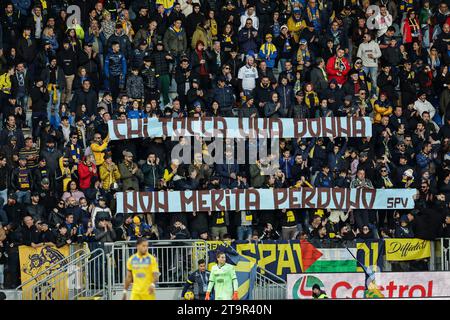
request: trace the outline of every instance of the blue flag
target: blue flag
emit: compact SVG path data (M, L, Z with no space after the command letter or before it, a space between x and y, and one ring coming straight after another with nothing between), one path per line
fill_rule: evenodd
M240 300L251 300L253 288L256 280L257 270L257 265L249 260L249 259L239 254L235 249L230 246L221 245L215 250L209 250L208 253L209 262L208 269L211 270L212 266L216 264L216 256L218 252L224 252L226 256L226 262L230 264L235 266L236 275L239 287L238 290L238 295Z

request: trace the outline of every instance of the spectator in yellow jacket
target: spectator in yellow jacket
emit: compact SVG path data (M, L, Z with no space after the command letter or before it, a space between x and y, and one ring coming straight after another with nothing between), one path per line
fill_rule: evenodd
M104 162L100 167L100 179L102 183L102 188L107 191L110 190L111 185L114 183L118 182L121 176L118 167L112 160L112 156L108 154L104 156Z
M291 35L293 36L295 43L299 43L301 31L306 27L306 23L304 19L302 18L301 13L301 9L299 8L294 8L293 13L293 15L288 19L287 23L288 29Z
M101 166L104 162L104 159L105 151L108 147L109 140L109 136L108 134L104 141L102 141L101 134L97 132L94 136L94 140L91 144L90 147L93 154L95 158L95 162L97 166Z
M383 116L389 116L392 114L393 110L392 105L389 101L385 92L381 92L383 93L380 93L379 99L375 101L374 106L374 123L380 123Z

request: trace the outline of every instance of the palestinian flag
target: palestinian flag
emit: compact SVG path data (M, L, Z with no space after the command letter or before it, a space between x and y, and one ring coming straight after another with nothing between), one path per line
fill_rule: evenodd
M338 248L328 249L316 248L321 254L320 258L307 268L305 272L310 273L322 273L345 272L356 272L357 267L357 263L354 257L356 254L356 248Z

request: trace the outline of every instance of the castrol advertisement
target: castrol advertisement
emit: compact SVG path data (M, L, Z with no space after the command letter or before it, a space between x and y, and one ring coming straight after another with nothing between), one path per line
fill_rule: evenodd
M370 285L366 285L366 277L364 273L327 273L305 274L287 274L287 299L313 299L313 287L316 283L329 299L359 299L368 298L373 291L377 292L377 298L427 298L450 297L450 272L406 272L402 273L390 272L383 273L375 273L368 283Z

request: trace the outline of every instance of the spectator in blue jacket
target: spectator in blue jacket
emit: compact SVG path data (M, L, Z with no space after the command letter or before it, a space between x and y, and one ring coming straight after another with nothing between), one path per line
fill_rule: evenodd
M321 171L318 173L314 182L314 186L317 187L330 188L334 187L334 180L332 174L330 174L330 169L328 165L323 165Z
M111 46L111 52L107 54L105 58L105 62L104 67L105 71L105 75L108 82L109 90L112 95L114 103L115 102L120 93L120 89L124 87L125 83L125 78L127 71L127 63L124 54L120 50L120 46L118 42L113 42Z
M232 110L235 102L235 97L232 86L226 84L226 80L224 76L220 76L217 82L217 88L214 89L213 100L216 100L219 104L220 110L223 115L227 117L233 116Z
M216 164L215 168L216 172L216 175L220 177L220 188L230 188L230 186L234 184L236 179L237 179L237 175L239 171L239 167L237 163L236 159L233 158L233 154L231 150L225 150L225 157L224 161L220 164Z
M267 34L265 38L266 42L265 43L261 45L258 56L259 56L259 58L266 62L267 66L267 68L271 69L274 68L278 54L276 46L272 43L273 37L271 34Z
M251 18L247 18L245 26L238 32L238 40L240 51L240 53L244 55L246 54L250 55L251 51L254 55L257 51L257 47L258 31L252 26L253 22Z
M292 168L295 162L295 158L291 154L291 150L286 148L283 152L283 156L279 161L281 171L284 173L286 179L288 179L288 180L292 178Z

